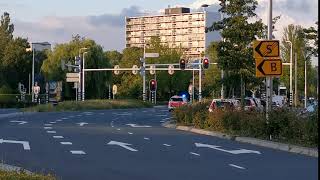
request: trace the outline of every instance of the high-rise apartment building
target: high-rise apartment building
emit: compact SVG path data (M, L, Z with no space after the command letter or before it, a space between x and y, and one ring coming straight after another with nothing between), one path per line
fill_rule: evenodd
M212 12L190 12L190 8L168 8L163 15L133 17L126 17L126 47L143 47L145 43L149 41L151 37L158 36L160 39L162 44L166 44L171 48L181 48L185 50L184 54L187 59L195 59L200 58L205 52L206 47L213 41L219 41L221 38L219 32L211 32L205 33L205 27L211 26L213 22L220 20L220 14Z

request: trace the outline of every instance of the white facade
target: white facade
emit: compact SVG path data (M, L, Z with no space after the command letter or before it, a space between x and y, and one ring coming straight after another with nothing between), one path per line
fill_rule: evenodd
M126 47L143 47L146 40L147 43L153 36L158 36L163 44L167 45L171 48L180 48L185 49L184 56L189 59L194 59L201 58L205 52L206 47L213 41L217 41L221 40L219 32L211 32L205 33L205 27L211 26L214 21L220 20L220 16L219 13L205 12L195 12L193 13L167 14L154 16L126 17Z

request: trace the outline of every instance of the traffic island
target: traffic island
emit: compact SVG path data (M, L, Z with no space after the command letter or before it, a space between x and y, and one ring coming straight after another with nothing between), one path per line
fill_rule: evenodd
M149 108L153 107L151 103L135 100L88 100L84 101L70 101L58 102L60 103L54 105L52 104L39 105L32 107L27 108L23 108L22 110L28 112L46 112L67 111L71 111L92 110L97 110L114 109L118 109L139 108Z
M0 163L0 179L2 180L2 179L6 180L8 179L17 180L21 179L26 180L56 180L56 178L51 175L46 175L36 174L22 168L5 164Z

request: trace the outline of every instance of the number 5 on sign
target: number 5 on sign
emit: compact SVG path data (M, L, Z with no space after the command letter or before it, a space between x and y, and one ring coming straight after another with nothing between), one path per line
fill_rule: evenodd
M266 58L279 57L280 53L279 46L279 41L277 40L263 40L261 41L254 41L254 47L253 45L254 50L254 54L253 55L255 59L260 58Z

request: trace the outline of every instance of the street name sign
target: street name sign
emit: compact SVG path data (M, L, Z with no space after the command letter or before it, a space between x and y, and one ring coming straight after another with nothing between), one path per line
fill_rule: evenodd
M70 77L72 78L67 77L66 80L66 82L79 82L79 77Z
M261 59L257 58L259 59L255 59L256 63L256 77L277 76L281 76L282 74L282 63L281 59Z
M155 58L159 57L159 53L145 53L145 57L148 58L148 57L151 58Z
M254 53L253 55L255 59L258 58L264 58L279 57L280 55L279 45L279 41L277 40L261 40L259 41L254 41L253 45Z

